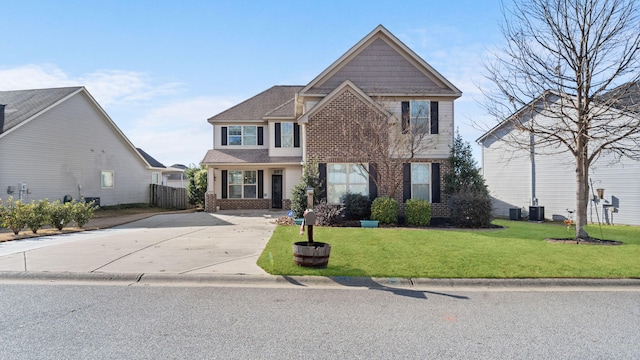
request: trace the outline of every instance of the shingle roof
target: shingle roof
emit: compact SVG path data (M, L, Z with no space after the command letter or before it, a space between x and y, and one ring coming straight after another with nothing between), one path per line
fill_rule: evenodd
M150 166L158 168L165 168L165 166L140 148L136 148L136 149L144 159L148 162Z
M303 86L287 86L274 86L246 100L239 104L216 115L208 119L209 122L234 120L241 121L262 120L265 115L277 109L294 98L296 94ZM290 116L294 116L293 107L292 103ZM285 105L286 111L290 110ZM277 114L282 114L279 110Z
M6 105L4 111L4 124L0 129L0 133L7 131L59 101L69 95L83 88L81 87L67 87L63 88L55 88L27 90L5 91L0 91L0 104Z
M616 100L613 106L619 109L629 111L636 112L636 113L640 112L640 82L630 82L622 85L610 91L603 95L602 100L606 101L607 99L615 98Z
M269 156L268 149L231 149L229 150L209 150L202 161L201 164L246 164L283 163L299 163L303 160L301 156L287 157L277 157Z

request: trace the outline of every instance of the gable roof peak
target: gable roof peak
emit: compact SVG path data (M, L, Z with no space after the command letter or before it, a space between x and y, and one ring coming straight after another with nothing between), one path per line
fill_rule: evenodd
M300 95L326 95L345 80L350 80L368 93L394 95L406 94L460 97L462 92L451 83L382 25L380 24L328 67L301 90Z

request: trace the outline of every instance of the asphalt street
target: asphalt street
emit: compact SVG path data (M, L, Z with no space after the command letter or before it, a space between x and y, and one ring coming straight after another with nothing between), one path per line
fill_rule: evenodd
M82 286L3 284L0 289L3 305L0 309L0 359L15 359L637 359L640 352L640 291L572 291L562 290L525 291L470 289L427 290L346 288L322 289L299 286L291 288L217 287Z

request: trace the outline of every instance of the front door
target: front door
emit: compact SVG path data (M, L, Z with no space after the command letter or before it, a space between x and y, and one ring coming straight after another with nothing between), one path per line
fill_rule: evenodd
M282 209L282 194L283 190L282 183L282 175L272 175L272 208Z

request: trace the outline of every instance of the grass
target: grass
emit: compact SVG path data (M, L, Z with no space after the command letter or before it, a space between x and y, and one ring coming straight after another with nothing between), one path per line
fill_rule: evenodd
M258 261L258 265L270 274L285 275L353 276L362 277L435 278L640 278L640 227L620 226L588 226L591 236L624 242L622 246L579 245L546 242L545 238L568 238L573 236L573 231L561 225L547 223L543 224L500 220L494 222L507 228L494 230L457 230L386 228L371 229L318 227L314 228L314 240L332 244L329 266L325 269L313 269L296 266L293 262L292 243L306 240L306 235L300 237L297 226L278 226Z

